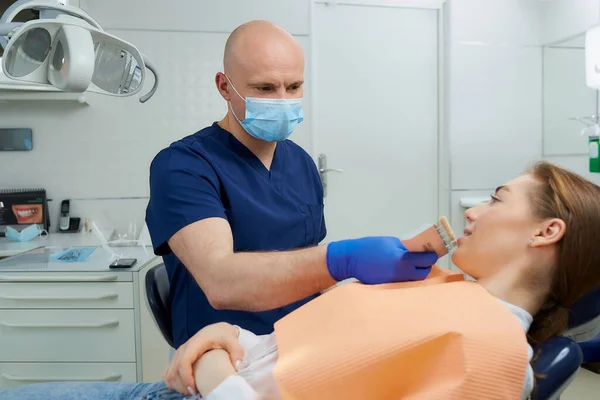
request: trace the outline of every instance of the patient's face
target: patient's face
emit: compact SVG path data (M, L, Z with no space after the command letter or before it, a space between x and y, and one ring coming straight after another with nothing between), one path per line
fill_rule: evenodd
M498 269L511 264L514 260L524 256L537 225L532 216L529 194L538 183L531 175L523 175L498 188L492 199L487 203L470 209L465 212L467 224L464 234L458 241L458 248L453 252L452 260L462 271L476 279L480 279L494 274Z

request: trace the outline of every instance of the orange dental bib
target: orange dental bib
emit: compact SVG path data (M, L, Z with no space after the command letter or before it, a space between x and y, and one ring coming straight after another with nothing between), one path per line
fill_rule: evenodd
M337 287L291 313L275 324L279 356L274 372L283 400L338 400L439 399L520 399L528 361L526 335L514 315L501 303L478 284L465 281L462 276L434 267L429 277L423 281L371 286L353 283Z

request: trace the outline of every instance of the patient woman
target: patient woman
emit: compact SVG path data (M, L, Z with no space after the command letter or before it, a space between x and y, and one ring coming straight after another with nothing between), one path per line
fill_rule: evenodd
M469 386L481 396L490 381L502 376L506 385L517 389L515 398L527 398L534 389L535 378L529 363L534 355L531 347L564 331L567 325L568 307L600 283L600 188L579 176L546 162L540 162L525 174L498 188L488 203L466 211L467 226L452 257L454 264L478 282L467 282L435 266L427 280L418 283L371 286L355 283L335 288L279 321L272 335L259 336L224 323L207 326L178 349L164 376L165 382L152 384L102 383L73 383L37 384L0 391L2 400L59 399L69 400L140 399L178 399L203 396L207 399L262 399L339 398L331 388L338 381L348 384L359 379L361 365L369 365L372 376L364 384L379 380L378 387L397 384L384 379L387 374L398 379L413 375L403 386L431 386L440 392L414 391L401 396L386 389L373 396L345 394L343 398L471 398L454 386ZM356 300L327 313L327 319L319 319L319 309L330 307L344 291ZM365 298L386 313L383 317L368 315L361 303ZM376 303L382 295L404 300L399 304ZM495 389L481 398L512 398ZM358 342L343 353L335 342L348 342L352 346L352 339ZM485 350L499 341L506 351ZM462 301L472 289L477 303ZM323 389L308 396L305 387ZM466 336L455 342L456 328ZM403 357L410 363L404 368L397 357ZM409 354L419 347L424 347L411 359ZM393 363L384 355L396 353ZM476 344L491 337L481 349ZM331 332L349 332L348 338ZM479 325L468 318L482 318ZM356 314L353 326L346 324ZM477 376L478 369L485 369L481 376ZM429 296L437 302L424 301ZM365 342L371 348L364 352ZM361 297L367 290L370 297Z

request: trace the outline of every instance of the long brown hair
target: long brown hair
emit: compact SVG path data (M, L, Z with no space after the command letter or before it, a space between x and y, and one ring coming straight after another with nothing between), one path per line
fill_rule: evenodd
M600 187L574 173L547 162L538 162L528 172L539 181L540 185L531 193L532 209L535 217L541 219L558 218L564 221L566 226L564 235L557 245L555 265L552 271L552 285L545 307L535 316L529 332L529 340L532 345L536 345L552 337L563 333L567 327L570 305L600 284Z

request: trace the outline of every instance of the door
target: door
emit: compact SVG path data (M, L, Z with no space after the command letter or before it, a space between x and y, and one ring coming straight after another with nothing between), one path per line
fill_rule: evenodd
M328 229L327 242L368 235L392 235L402 237L427 223L434 223L438 216L438 31L437 10L350 5L339 4L332 6L316 3L314 13L314 97L313 156L316 160L323 154L329 169L342 169L343 172L330 171L322 174L326 191L325 210Z

